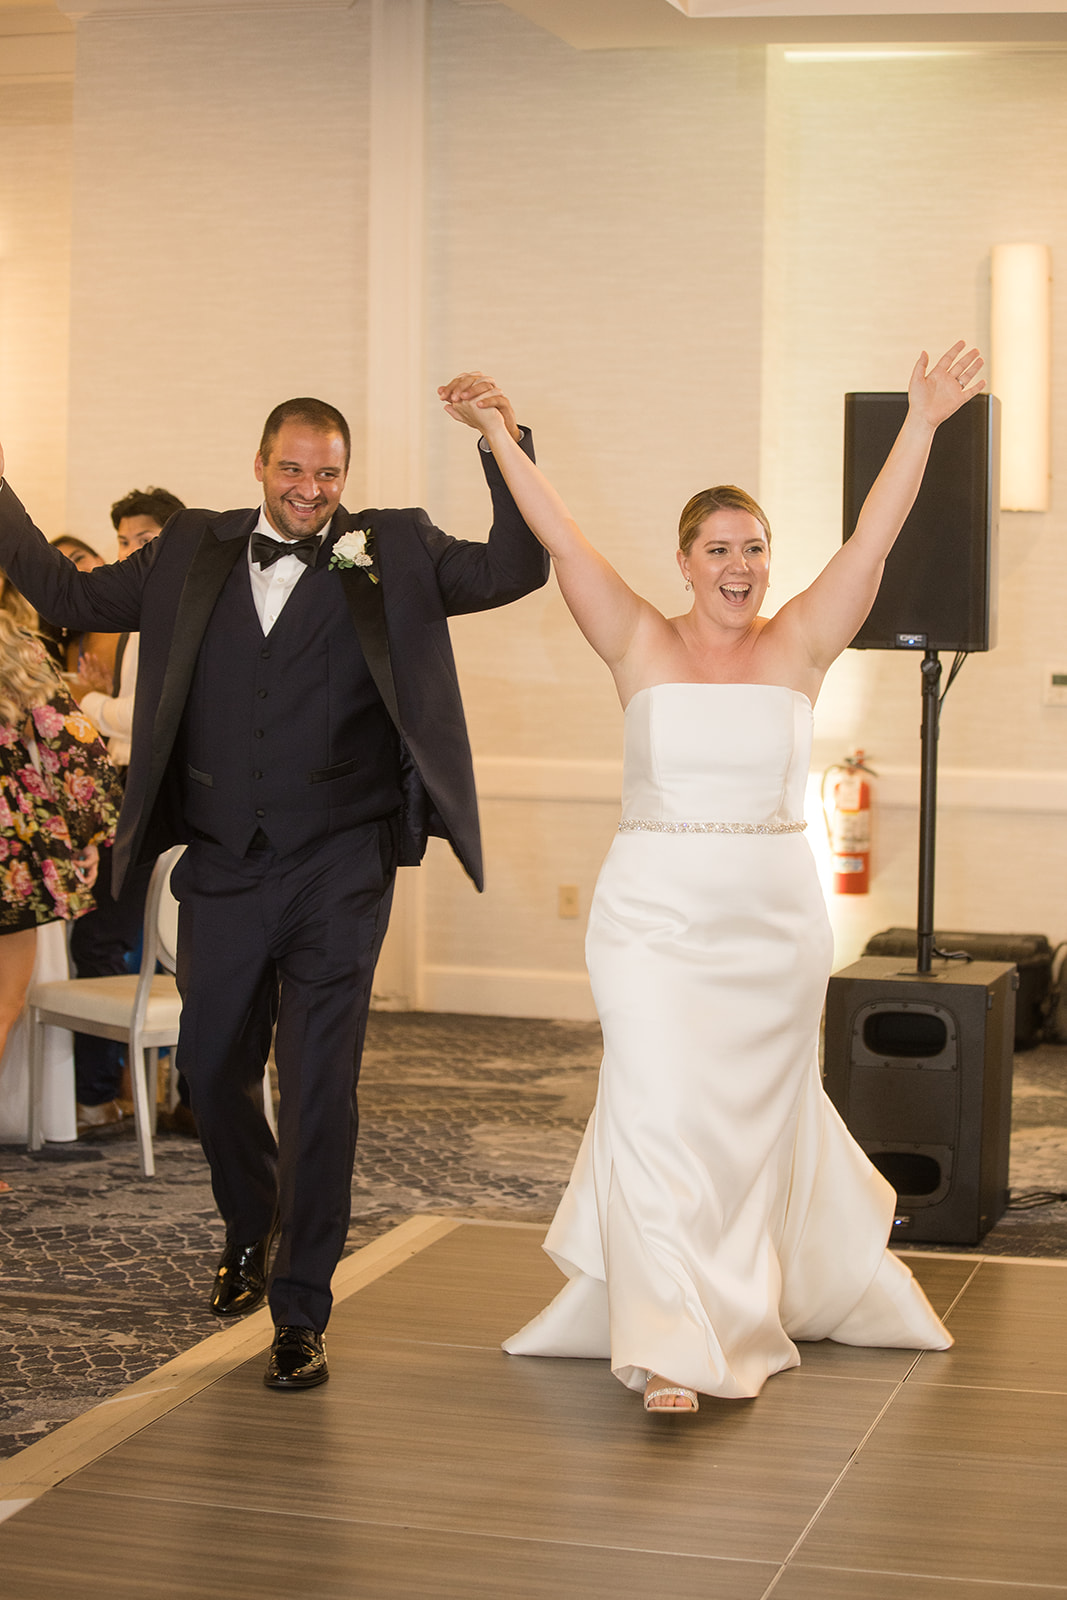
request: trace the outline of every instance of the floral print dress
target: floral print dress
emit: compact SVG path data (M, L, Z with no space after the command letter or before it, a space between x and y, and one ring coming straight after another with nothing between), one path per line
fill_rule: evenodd
M97 730L58 682L51 700L31 712L37 763L27 742L30 731L0 724L0 935L55 921L77 918L93 908L93 893L76 876L74 856L90 844L108 844L113 838L122 791Z

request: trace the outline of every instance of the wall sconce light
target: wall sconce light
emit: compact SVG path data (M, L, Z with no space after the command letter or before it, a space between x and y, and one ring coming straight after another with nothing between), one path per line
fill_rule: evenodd
M991 390L1002 400L1001 451L1001 509L1040 512L1049 508L1051 384L1051 253L1048 245L1013 242L992 247L991 346Z

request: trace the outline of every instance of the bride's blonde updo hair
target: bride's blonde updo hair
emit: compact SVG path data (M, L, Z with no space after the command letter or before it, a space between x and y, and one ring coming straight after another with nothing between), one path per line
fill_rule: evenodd
M753 498L743 490L733 485L719 485L700 492L692 497L683 508L679 523L679 548L684 555L688 556L699 529L705 520L717 510L735 509L748 513L756 519L764 529L769 547L771 540L771 530L766 514Z
M22 629L9 613L0 608L0 724L19 730L31 710L48 702L54 695L58 686L56 675L40 642Z

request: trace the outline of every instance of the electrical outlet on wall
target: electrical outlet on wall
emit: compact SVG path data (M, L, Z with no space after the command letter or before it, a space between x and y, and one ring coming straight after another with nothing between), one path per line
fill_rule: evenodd
M1067 664L1059 665L1046 663L1044 670L1043 691L1043 705L1067 707Z
M579 902L579 890L577 885L560 885L558 889L558 917L565 919L573 919L578 917L580 913Z

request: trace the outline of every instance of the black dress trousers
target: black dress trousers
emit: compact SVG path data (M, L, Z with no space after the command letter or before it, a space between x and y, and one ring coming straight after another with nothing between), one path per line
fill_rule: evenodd
M239 858L215 842L195 838L175 869L171 884L180 903L177 977L183 1003L178 1056L211 1172L214 1195L231 1241L242 1245L266 1236L278 1210L282 1228L268 1300L276 1324L324 1329L332 1302L330 1280L347 1238L358 1117L356 1088L374 971L388 922L396 870L397 826L390 818L347 829L283 856L267 845ZM279 1137L277 1145L264 1112L262 1082L276 1019L275 1056L280 1092Z

